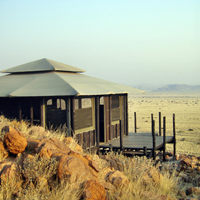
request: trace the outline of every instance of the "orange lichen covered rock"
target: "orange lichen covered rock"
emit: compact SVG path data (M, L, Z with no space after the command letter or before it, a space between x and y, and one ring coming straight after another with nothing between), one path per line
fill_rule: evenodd
M120 187L128 186L129 182L128 178L126 177L124 173L117 170L112 172L110 172L107 177L106 180L107 181L109 182L117 188L122 188Z
M98 181L94 180L89 180L83 183L83 190L84 190L82 194L82 198L85 200L107 200L106 194L106 190L105 189Z
M0 157L3 158L3 159L8 157L9 153L5 148L3 143L0 139Z
M58 167L58 177L61 183L64 179L65 180L72 182L73 182L79 179L83 180L94 179L96 178L93 174L89 166L86 165L82 160L77 157L67 156L69 155L63 155L65 156L61 156Z
M39 142L37 148L35 148L36 153L40 154L38 153L44 149L47 149L51 151L52 153L52 155L56 153L62 153L67 155L70 151L70 150L64 143L60 141L56 138L51 138L49 139L44 139Z
M6 166L5 164L3 169L2 169L0 177L1 183L6 184L6 183L10 185L11 186L15 185L16 186L15 182L16 183L20 183L19 180L20 180L19 169L18 165L14 163L7 163Z
M19 132L14 129L15 130L12 130L6 133L6 135L4 137L4 142L9 151L10 152L14 154L16 154L20 153L24 151L27 145L27 141L25 137L22 136L20 132Z
M70 148L74 150L79 152L83 152L83 150L81 146L75 142L75 141L72 137L68 137L64 139L63 142Z

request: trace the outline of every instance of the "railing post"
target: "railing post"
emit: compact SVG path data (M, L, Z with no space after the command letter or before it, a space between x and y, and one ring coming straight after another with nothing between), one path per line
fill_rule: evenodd
M122 133L121 120L119 121L120 131L120 151L123 151L123 138Z
M161 112L159 112L159 136L161 136Z
M166 155L166 117L163 117L163 161L167 160L165 159Z
M174 149L173 156L175 160L176 152L176 137L175 124L175 114L173 114L173 141Z
M155 128L155 121L153 119L153 114L151 114L152 129L152 133L153 147L152 152L153 160L155 160L156 156L156 143Z
M137 123L136 112L134 112L134 122L135 134L137 131Z

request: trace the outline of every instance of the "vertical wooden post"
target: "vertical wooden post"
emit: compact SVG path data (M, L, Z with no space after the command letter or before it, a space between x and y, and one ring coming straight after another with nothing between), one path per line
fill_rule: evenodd
M109 151L112 152L113 151L112 144L109 144Z
M65 97L65 99L64 99L66 102L66 122L68 130L68 132L66 136L68 137L71 136L71 105L70 98L69 97ZM78 139L80 140L80 136Z
M161 136L161 112L159 112L159 136Z
M70 101L71 110L70 108L71 114L71 135L72 137L75 132L75 99L73 98L71 98L71 103Z
M45 104L46 106L45 99L43 96L41 99L40 107L41 117L41 126L45 128L45 123L46 125L45 120L45 112L46 114L45 107L46 107Z
M79 98L78 101L78 109L81 109L82 107L82 99Z
M128 94L127 94L123 97L125 97L124 101L125 105L125 110L124 108L125 112L125 130L126 134L124 134L128 136L129 135L128 124Z
M175 124L175 114L173 114L173 140L174 144L173 142L174 148L174 149L173 156L175 160L176 152L176 137Z
M120 131L120 151L123 151L123 140L122 127L122 121L120 119L119 123Z
M21 98L19 98L19 121L23 120L22 119L22 104L21 106L22 102L21 104Z
M33 124L33 99L31 97L30 102L30 123L32 127Z
M147 147L145 146L143 147L144 155L145 156L147 156Z
M109 96L105 96L104 99L104 129L105 135L104 133L105 137L105 140L103 141L108 142L109 138L109 132L110 128L109 130L110 124L110 118L109 120L110 116L109 103Z
M166 117L163 117L163 161L167 160L165 159L166 155Z
M136 112L134 112L134 121L135 133L137 132L137 125Z
M96 135L96 139L97 155L101 154L100 153L99 145L100 135L100 123L99 114L100 116L99 110L100 98L101 97L97 96L95 98L95 125Z
M153 114L151 114L152 129L152 139L153 145L152 154L154 161L156 157L156 143L155 128L155 121L153 119Z
M112 96L109 96L109 101L108 99L109 103L108 106L109 104L109 140L112 140L112 132L111 128L112 116Z

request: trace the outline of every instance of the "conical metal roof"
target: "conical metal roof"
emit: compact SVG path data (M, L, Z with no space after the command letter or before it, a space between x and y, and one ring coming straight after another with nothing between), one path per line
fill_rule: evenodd
M32 64L30 63L13 68L4 71L12 74L5 75L0 77L0 97L22 97L57 96L61 96L100 95L112 94L133 93L143 93L143 91L127 86L115 83L101 79L93 77L78 73L70 73L76 70L70 71L64 70L61 66L58 71L55 65L60 64L59 62L53 61L47 59L43 59L38 61L33 62L35 67L33 72ZM49 67L48 70L43 68L41 70L41 62L46 64ZM50 70L50 65L46 62L54 64L55 69ZM35 63L39 63L40 66L36 66ZM63 64L63 67L69 66L67 65ZM28 70L23 67L28 66ZM82 71L78 70L75 72L84 72ZM25 72L31 72L29 73L23 73Z
M48 59L44 58L39 60L38 60L24 64L11 68L1 71L3 73L25 73L36 72L53 71L61 71L70 72L74 72L78 73L85 72L85 70L78 68L65 64L55 61Z

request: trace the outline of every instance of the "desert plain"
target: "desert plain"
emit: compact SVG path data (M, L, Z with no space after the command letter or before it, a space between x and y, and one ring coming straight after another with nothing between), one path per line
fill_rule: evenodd
M174 93L172 92L166 93L147 92L143 94L133 94L129 95L128 99L129 119L129 132L134 132L134 112L136 112L137 118L137 133L151 132L151 114L153 114L155 122L155 132L158 133L159 113L161 111L162 119L162 126L163 124L163 117L166 116L166 135L173 135L173 114L175 114L176 128L177 154L184 154L200 156L200 93L195 92L187 93ZM173 145L169 144L167 146L167 151L173 151Z

